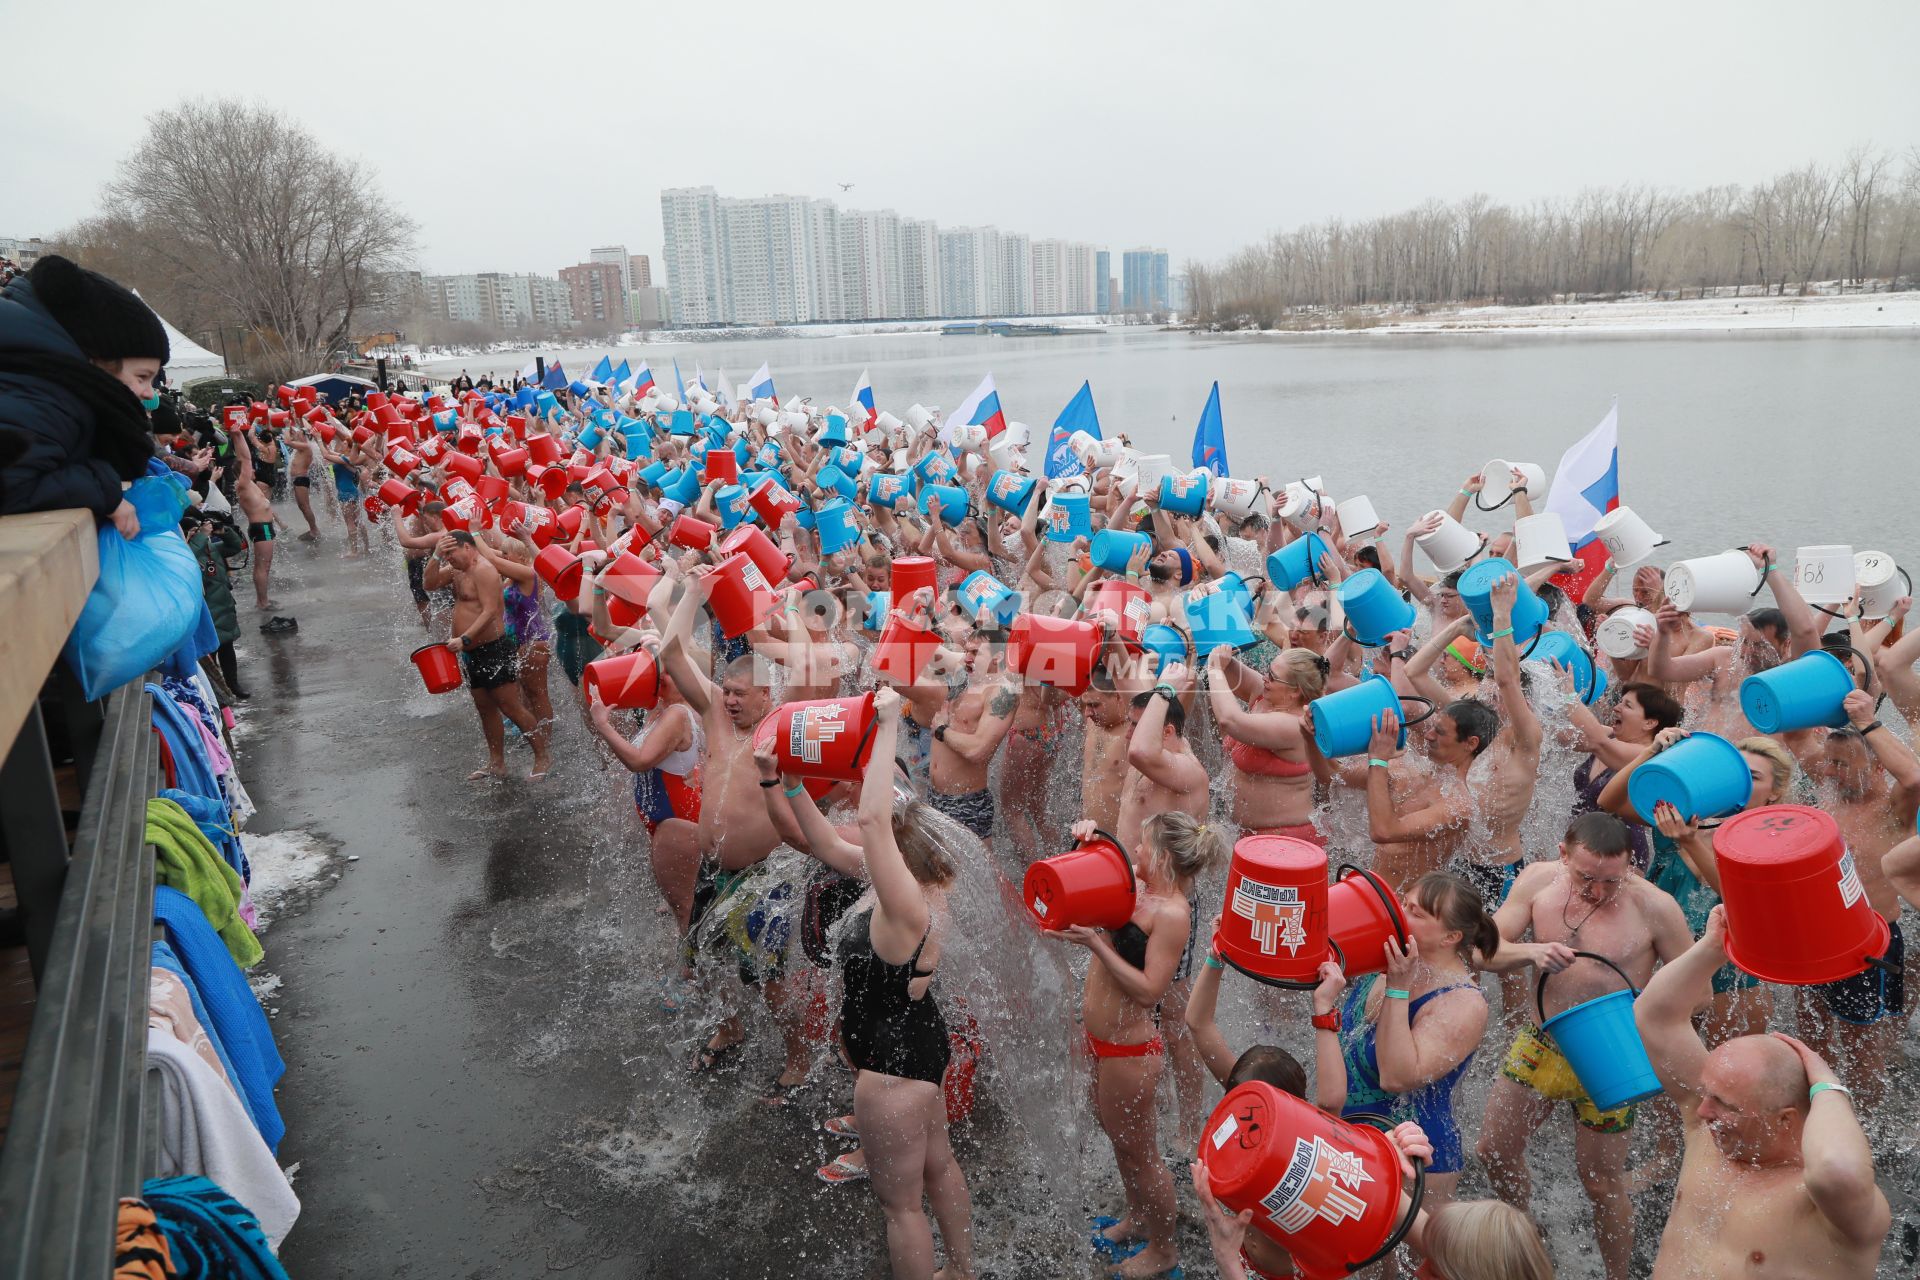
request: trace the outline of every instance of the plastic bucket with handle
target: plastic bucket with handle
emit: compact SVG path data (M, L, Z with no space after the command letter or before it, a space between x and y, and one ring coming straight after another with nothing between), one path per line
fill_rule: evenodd
M1574 559L1561 515L1548 511L1517 519L1514 524L1514 561L1524 571L1530 571L1550 563L1565 564Z
M915 592L921 589L937 590L937 563L932 557L906 556L894 559L890 568L890 591L894 601L902 607L906 606Z
M1607 656L1616 660L1635 660L1645 658L1648 651L1633 635L1640 626L1654 627L1657 623L1654 614L1637 606L1624 606L1607 615L1595 629L1596 646Z
M1091 499L1087 493L1062 491L1049 494L1045 535L1049 542L1070 543L1077 537L1093 537L1091 517Z
M1151 553L1153 540L1146 534L1111 528L1106 528L1093 535L1090 544L1089 553L1095 566L1113 574L1124 574L1137 548L1144 546Z
M1577 950L1574 955L1602 963L1619 975L1626 987L1573 1006L1549 1018L1544 1013L1544 993L1550 974L1542 971L1535 991L1541 1027L1567 1061L1597 1110L1605 1112L1652 1098L1663 1090L1635 1024L1633 1005L1638 993L1625 973L1603 955Z
M1576 695L1589 706L1594 703L1606 687L1606 675L1596 667L1592 657L1569 632L1549 631L1541 635L1529 656L1532 661L1557 663L1572 670Z
M1752 601L1764 585L1764 575L1744 550L1729 550L1715 555L1677 561L1667 569L1664 581L1666 594L1677 611L1743 615L1752 606Z
M1009 665L1030 682L1060 688L1074 696L1084 692L1089 686L1101 643L1101 630L1090 622L1026 613L1015 618L1010 628L1008 649Z
M1144 588L1122 579L1103 579L1088 590L1082 604L1082 614L1089 616L1105 611L1115 615L1117 637L1125 644L1137 651L1141 646L1141 638L1151 616L1151 597Z
M1463 567L1486 546L1485 537L1470 530L1445 511L1432 511L1422 519L1439 518L1439 526L1430 532L1417 535L1416 542L1436 570L1442 574L1449 574Z
M1159 487L1159 499L1163 509L1174 514L1197 517L1206 507L1213 473L1202 467L1184 473L1173 473L1162 477Z
M1377 647L1384 644L1391 633L1412 627L1417 615L1416 609L1378 569L1367 568L1342 581L1335 590L1345 614L1348 633L1355 643L1368 647Z
M1765 981L1794 985L1814 985L1846 979L1882 962L1890 943L1889 925L1869 900L1834 816L1816 808L1796 805L1772 805L1741 813L1720 826L1712 839L1726 913L1728 958L1741 969Z
M941 641L931 626L895 609L887 618L881 636L874 649L872 663L876 673L900 685L910 685L916 681L926 664L940 647Z
M1237 573L1230 572L1185 593L1178 600L1179 611L1184 617L1197 653L1205 655L1222 646L1242 651L1259 643L1261 636L1251 626L1257 609L1250 586Z
M1514 643L1525 652L1549 620L1551 613L1549 606L1533 590L1510 562L1499 558L1492 558L1474 565L1461 574L1457 584L1461 601L1473 616L1481 646L1491 646L1494 627L1491 592L1495 583L1510 575L1517 579L1517 592L1510 617Z
M444 694L460 687L462 680L459 661L453 650L443 642L423 646L412 653L411 660L419 671L429 694Z
M1854 575L1864 619L1875 620L1887 617L1896 601L1904 596L1912 597L1912 582L1910 576L1898 566L1893 556L1879 551L1859 551L1854 556Z
M1732 742L1712 733L1694 732L1634 769L1628 783L1630 804L1645 822L1653 823L1655 806L1664 801L1673 805L1685 821L1705 821L1736 813L1748 803L1752 794L1752 776L1745 758Z
M1666 545L1666 541L1657 534L1631 509L1623 505L1602 515L1595 524L1594 532L1601 540L1617 568L1630 568L1648 559L1659 546Z
M1277 588L1291 592L1303 583L1320 584L1320 561L1330 550L1329 544L1317 533L1308 533L1286 544L1267 557L1267 570L1269 581Z
M1330 943L1342 958L1344 970L1349 979L1365 973L1383 972L1387 966L1385 945L1390 939L1398 942L1404 951L1408 937L1405 909L1394 890L1377 874L1343 863L1339 877L1327 890L1327 935Z
M652 710L658 702L663 674L653 653L645 649L638 649L628 653L595 660L586 664L582 679L583 687L609 708Z
M1054 931L1074 925L1115 930L1127 925L1136 907L1136 880L1129 857L1118 840L1102 831L1068 851L1033 863L1024 874L1023 900L1031 917L1042 930Z
M1817 727L1837 728L1848 724L1843 699L1857 688L1855 676L1843 661L1824 649L1815 649L1800 657L1744 678L1739 689L1742 713L1762 734L1776 734Z
M1235 969L1268 985L1303 990L1317 986L1319 966L1330 957L1328 937L1328 857L1324 847L1307 840L1284 835L1254 834L1237 840L1229 866L1224 902L1214 946L1221 958Z
M1352 686L1314 699L1309 705L1309 715L1313 726L1315 746L1322 754L1331 758L1362 754L1367 751L1372 737L1374 719L1383 712L1391 712L1400 719L1399 745L1404 747L1408 725L1421 723L1434 713L1433 703L1426 698L1400 694L1385 676L1374 674ZM1401 702L1416 702L1427 709L1408 720Z
M775 709L755 736L763 741L771 725L771 739L782 772L800 776L849 781L860 779L873 749L877 719L873 707L873 692L856 697L789 702Z

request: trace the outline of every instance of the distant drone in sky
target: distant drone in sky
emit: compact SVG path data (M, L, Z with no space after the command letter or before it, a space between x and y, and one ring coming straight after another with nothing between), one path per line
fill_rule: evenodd
M851 190L855 184L851 183L839 183L838 186L843 193Z

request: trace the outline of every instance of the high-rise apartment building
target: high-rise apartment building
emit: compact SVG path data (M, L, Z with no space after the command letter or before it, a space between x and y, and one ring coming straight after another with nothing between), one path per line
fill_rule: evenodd
M1095 256L1096 300L1095 314L1108 314L1115 310L1115 300L1111 285L1111 253L1106 250L1099 250Z
M912 319L934 318L948 313L943 303L939 259L939 232L935 223L925 219L901 218L899 224L900 317Z
M699 326L721 323L731 318L722 288L726 277L725 236L717 195L712 187L667 189L661 192L663 231L663 256L668 283L680 324Z
M1123 290L1122 309L1129 312L1149 312L1169 310L1171 301L1169 273L1169 255L1165 250L1142 248L1125 252L1123 259Z
M649 255L638 254L631 256L629 263L629 288L634 289L645 288L653 285Z
M455 322L472 323L503 330L521 329L558 330L573 323L571 293L562 281L537 275L489 272L447 276L416 276L410 291L424 310L438 318Z
M562 269L559 274L570 295L573 316L578 323L614 326L628 323L625 278L624 251L620 262L606 261L582 263Z

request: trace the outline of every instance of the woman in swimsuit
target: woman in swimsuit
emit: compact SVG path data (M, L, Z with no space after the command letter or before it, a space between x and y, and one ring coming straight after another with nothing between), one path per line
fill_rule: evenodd
M530 712L538 723L547 724L554 719L548 684L548 670L553 648L554 631L541 605L542 588L533 563L537 549L524 525L518 527L513 538L500 537L501 547L490 546L490 537L476 538L476 545L499 572L503 582L506 626L518 644L519 682Z
M1234 770L1232 817L1243 833L1278 834L1309 840L1324 847L1327 839L1313 824L1314 778L1307 751L1304 719L1308 703L1323 693L1329 665L1322 656L1302 648L1283 649L1262 672L1249 668L1222 645L1208 655L1209 695L1225 748Z
M669 817L698 822L701 802L699 763L704 751L704 735L700 720L693 715L672 680L661 680L657 708L646 713L640 732L629 741L613 723L610 709L596 698L588 701L588 719L593 728L624 766L634 774L634 804L650 835Z
M1660 731L1682 723L1683 706L1657 685L1639 682L1626 685L1614 705L1611 727L1578 699L1569 700L1569 717L1590 754L1574 770L1576 792L1571 818L1600 809L1599 796L1618 770L1636 760ZM1652 853L1649 829L1643 826L1628 825L1634 867L1644 875L1649 869Z
M1427 1172L1427 1201L1437 1205L1451 1199L1463 1168L1464 1149L1453 1107L1453 1092L1484 1036L1490 1013L1471 966L1474 953L1491 954L1499 945L1499 934L1476 889L1458 876L1438 871L1419 878L1404 899L1408 937L1404 951L1394 938L1385 943L1386 973L1361 976L1350 988L1337 963L1326 962L1313 997L1318 1104L1324 1109L1387 1131L1407 1120L1421 1125L1435 1151Z
M1182 812L1155 813L1142 825L1142 851L1135 868L1140 882L1133 919L1114 932L1072 925L1045 936L1085 947L1094 955L1087 972L1082 1008L1087 1047L1095 1060L1094 1093L1096 1114L1113 1147L1125 1191L1127 1214L1095 1235L1096 1247L1120 1250L1142 1241L1114 1274L1136 1280L1165 1275L1179 1267L1174 1186L1158 1145L1156 1091L1163 1069L1164 1042L1155 1020L1155 1010L1171 986L1191 932L1189 897L1196 877L1225 860L1228 848L1221 834ZM1076 840L1093 838L1093 823L1082 821L1072 830Z

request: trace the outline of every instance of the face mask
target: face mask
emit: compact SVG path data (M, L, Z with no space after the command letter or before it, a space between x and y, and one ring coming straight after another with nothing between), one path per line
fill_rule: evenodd
M149 397L142 398L140 402L143 408L150 413L155 411L160 407L161 399L157 393Z

